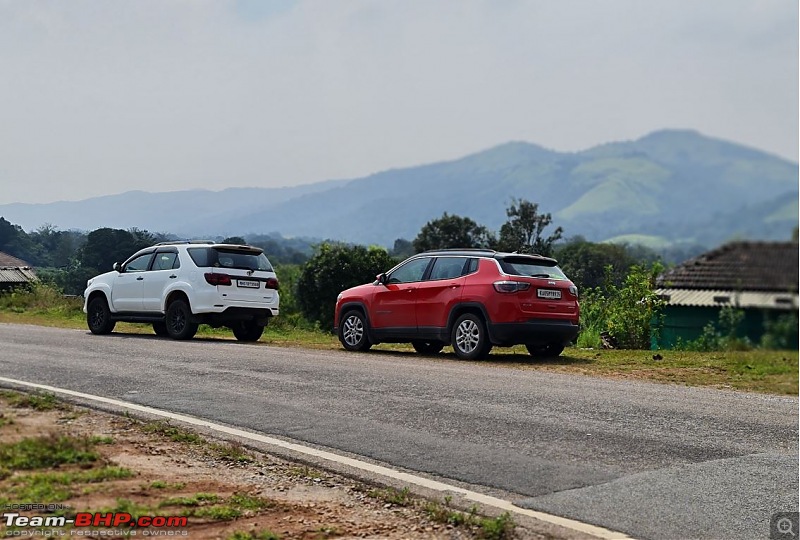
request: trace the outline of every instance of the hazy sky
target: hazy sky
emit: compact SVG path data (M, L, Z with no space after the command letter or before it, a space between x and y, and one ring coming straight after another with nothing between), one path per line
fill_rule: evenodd
M794 0L339 0L335 1L185 0L123 1L91 0L0 0L0 204L78 199L136 189L152 191L243 186L278 186L360 176L386 169L455 158L512 140L524 140L562 151L581 150L603 142L634 139L661 128L691 128L711 136L742 143L797 161L798 154L798 2Z

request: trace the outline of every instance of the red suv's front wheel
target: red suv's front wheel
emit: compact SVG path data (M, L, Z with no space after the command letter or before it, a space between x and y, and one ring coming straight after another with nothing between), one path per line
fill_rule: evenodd
M371 346L367 334L367 323L363 313L357 310L352 310L343 315L339 326L338 337L344 348L351 351L367 351Z

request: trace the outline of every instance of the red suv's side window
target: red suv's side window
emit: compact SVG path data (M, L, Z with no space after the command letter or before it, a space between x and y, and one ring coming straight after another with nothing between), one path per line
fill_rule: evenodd
M387 283L391 284L402 283L407 283L421 281L426 270L430 262L430 258L415 259L397 269L390 274Z
M433 280L452 279L464 275L468 260L466 257L438 257L435 261L428 280Z

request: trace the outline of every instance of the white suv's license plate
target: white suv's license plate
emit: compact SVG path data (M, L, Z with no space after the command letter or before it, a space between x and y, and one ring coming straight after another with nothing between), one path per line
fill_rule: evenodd
M538 297L542 298L551 299L561 299L561 290L538 289L537 293Z
M260 288L260 283L259 281L251 280L237 280L237 286L239 287L250 288Z

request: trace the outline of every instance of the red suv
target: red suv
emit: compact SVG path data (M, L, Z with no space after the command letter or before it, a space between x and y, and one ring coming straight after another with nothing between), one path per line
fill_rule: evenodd
M445 345L452 345L457 356L463 359L485 358L493 346L525 345L534 357L558 356L578 334L579 308L577 288L563 273L554 259L541 256L480 250L455 249L431 251L413 256L389 271L378 275L375 282L344 290L337 298L334 326L343 347L348 350L363 351L380 342L411 342L417 352L431 354L439 353Z

